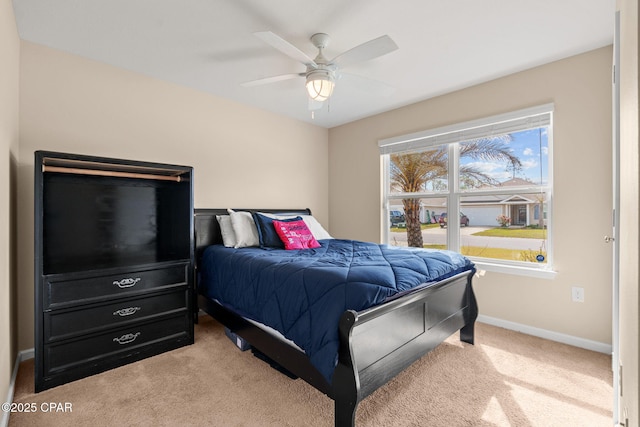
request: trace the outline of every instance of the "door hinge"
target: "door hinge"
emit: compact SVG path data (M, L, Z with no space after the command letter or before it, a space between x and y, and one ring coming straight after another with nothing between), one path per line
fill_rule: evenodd
M619 396L623 396L623 367L620 363L619 368L618 378L619 380Z

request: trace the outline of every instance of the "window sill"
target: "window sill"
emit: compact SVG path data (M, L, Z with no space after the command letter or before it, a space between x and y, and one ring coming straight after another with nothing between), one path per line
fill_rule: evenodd
M511 265L488 262L471 258L475 265L478 272L486 271L523 276L552 280L557 276L557 271L546 269L522 266Z

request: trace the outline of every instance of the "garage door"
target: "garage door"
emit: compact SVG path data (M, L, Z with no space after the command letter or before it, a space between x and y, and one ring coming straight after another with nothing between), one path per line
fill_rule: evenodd
M490 226L492 227L499 226L495 218L501 214L501 206L489 206L475 207L469 206L467 207L462 207L461 210L468 217L471 226Z

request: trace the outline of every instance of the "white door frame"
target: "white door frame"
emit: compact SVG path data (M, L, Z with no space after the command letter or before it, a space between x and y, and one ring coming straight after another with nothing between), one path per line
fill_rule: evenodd
M612 196L612 236L605 237L605 241L612 244L613 267L612 284L612 360L613 382L613 424L618 426L620 410L619 408L620 388L619 328L619 255L620 245L619 241L620 195L619 189L620 183L620 175L619 171L620 161L620 55L620 12L616 11L615 18L613 51L612 100L612 183L613 187Z

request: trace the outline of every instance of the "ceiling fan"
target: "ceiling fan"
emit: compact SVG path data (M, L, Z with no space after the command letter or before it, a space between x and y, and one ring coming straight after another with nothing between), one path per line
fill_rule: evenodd
M398 49L396 43L387 35L376 38L357 46L329 60L323 54L323 50L329 45L330 37L324 33L313 34L310 39L312 43L319 51L316 57L312 59L296 47L271 31L253 33L254 35L291 58L302 63L306 66L306 72L292 73L264 78L243 83L242 86L249 87L277 82L299 77L305 77L306 81L305 85L310 99L310 109L320 108L323 102L332 95L338 73L342 69L355 63L374 59Z

